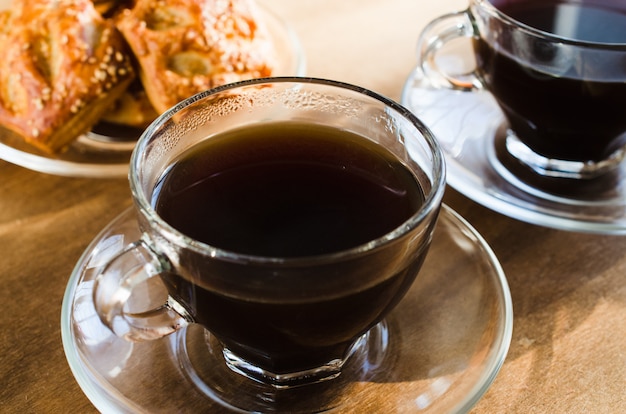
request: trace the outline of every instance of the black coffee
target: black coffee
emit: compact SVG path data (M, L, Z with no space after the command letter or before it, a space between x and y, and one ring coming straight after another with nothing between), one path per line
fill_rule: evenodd
M215 139L208 140L183 156L165 175L155 192L154 205L160 216L184 234L210 245L235 252L254 255L284 257L319 255L354 247L380 237L399 226L420 207L424 196L412 173L390 153L377 144L351 133L328 127L286 123L234 131Z
M295 123L281 123L237 130L208 140L180 158L158 184L153 202L158 214L180 231L205 243L235 252L278 257L306 257L339 251L361 245L395 229L417 211L424 202L424 194L413 173L386 149L360 136L333 128ZM390 244L379 252L314 268L231 263L207 258L184 266L190 270L188 275L163 275L171 295L187 305L196 321L206 327L232 351L258 366L275 373L295 372L315 367L336 358L342 358L354 339L365 332L399 301L413 281L423 261L428 242L409 237ZM314 288L338 280L350 285L318 295L310 292ZM270 297L255 293L269 287L276 287ZM237 294L243 284L250 287L248 294ZM291 286L280 293L283 284ZM179 260L198 260L183 256Z
M569 51L542 40L530 42L509 32L501 35L496 46L476 38L475 47L479 74L500 104L512 128L524 143L538 153L550 158L574 160L602 160L624 144L626 128L626 69L625 65L602 64L601 60L576 57ZM602 0L588 1L521 0L491 0L492 4L505 14L529 26L570 39L589 41L626 44L626 3ZM549 66L559 67L558 71L544 68Z
M389 310L396 306L413 282L423 262L426 252L426 246L408 262L407 267L395 274L381 278L382 283L344 295L328 298L296 301L294 297L284 302L270 302L242 299L223 295L218 292L195 285L177 275L167 275L164 279L173 297L180 300L195 303L191 310L196 322L204 326L228 348L238 356L255 365L275 374L292 373L318 367L336 359L343 359L355 339L366 332L386 315ZM343 270L357 277L362 265Z

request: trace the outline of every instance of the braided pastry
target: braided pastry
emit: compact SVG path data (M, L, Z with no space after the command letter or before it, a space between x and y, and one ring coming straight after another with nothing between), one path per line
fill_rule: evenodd
M138 62L140 78L150 101L158 112L162 112L184 99L201 91L220 85L240 80L270 76L274 59L273 45L269 38L269 34L258 15L255 3L250 0L136 0L134 7L121 12L117 19L117 26L131 47Z
M49 153L60 151L100 121L143 128L160 113L198 92L220 85L246 79L271 76L276 62L274 45L253 0L14 0L10 11L0 12L0 49L4 54L0 62L0 126L16 133L29 143Z
M100 118L116 99L121 96L135 77L135 71L127 45L112 21L103 19L90 0L14 0L11 10L2 14L3 29L0 33L0 49L3 54L0 64L0 125L20 135L28 142L47 152L59 151L81 134L88 131Z

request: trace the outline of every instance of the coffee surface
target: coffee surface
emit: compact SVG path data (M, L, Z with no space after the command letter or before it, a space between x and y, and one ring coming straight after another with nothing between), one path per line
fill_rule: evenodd
M352 133L329 127L287 122L243 128L206 140L182 156L164 175L156 188L153 204L158 214L179 231L206 244L239 253L280 257L308 256L334 252L354 247L378 238L395 229L418 210L424 199L423 193L414 176L395 156L378 144Z

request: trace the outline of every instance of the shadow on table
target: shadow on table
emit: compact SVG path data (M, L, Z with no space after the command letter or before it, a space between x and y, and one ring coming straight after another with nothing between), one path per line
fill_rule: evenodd
M623 310L626 299L624 287L624 274L626 270L626 237L588 234L555 230L528 224L497 214L477 205L461 201L464 215L481 233L493 248L504 268L511 291L515 316L513 338L505 366L501 373L502 382L496 381L494 387L507 386L497 391L499 408L508 412L527 409L530 400L535 400L546 393L547 389L569 392L570 397L554 403L560 404L564 412L571 410L585 410L586 396L590 386L604 395L605 407L586 407L603 412L619 405L619 399L625 395L618 384L623 383L624 368L606 369L621 362L618 354L614 354L624 343L623 335L617 333L626 328L626 319L610 311L616 307ZM453 206L463 197L454 191L448 191L448 200ZM515 365L509 373L508 364ZM486 404L487 412L494 407Z

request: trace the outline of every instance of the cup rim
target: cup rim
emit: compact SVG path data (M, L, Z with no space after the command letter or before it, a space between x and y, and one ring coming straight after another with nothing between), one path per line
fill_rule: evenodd
M600 49L616 51L626 51L626 42L616 43L597 42L581 40L558 35L553 33L536 28L513 18L504 13L492 4L492 0L471 0L476 6L484 10L490 15L504 22L509 25L518 27L522 31L531 36L540 37L554 42L563 43L572 46L596 49Z
M318 263L335 261L339 258L352 257L367 253L400 238L414 229L441 206L446 184L446 169L444 156L440 145L431 130L409 110L393 100L366 88L343 82L321 78L293 76L259 78L240 81L203 91L180 102L159 116L146 128L139 138L131 156L129 172L129 179L132 196L140 211L152 226L156 226L170 241L199 253L220 259L238 262L245 261L259 264L264 263L276 263L298 265L314 262ZM221 248L193 239L176 229L160 217L142 190L139 171L141 156L150 137L176 114L188 106L207 97L230 90L256 85L278 83L315 84L350 90L377 100L398 113L416 127L426 142L432 156L433 169L431 190L425 196L424 202L416 212L396 228L382 236L361 245L329 253L297 257L277 257L246 254Z

